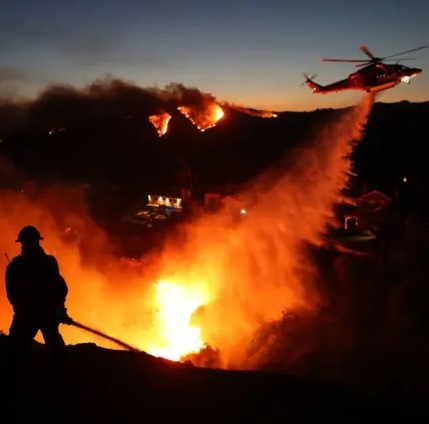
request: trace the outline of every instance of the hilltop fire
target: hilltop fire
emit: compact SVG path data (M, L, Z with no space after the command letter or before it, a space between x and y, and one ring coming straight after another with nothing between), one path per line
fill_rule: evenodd
M171 117L168 113L164 112L161 113L149 116L149 120L155 128L158 133L159 137L161 137L167 133L168 129L168 125L171 118Z
M224 112L220 106L216 103L209 103L206 107L202 108L195 108L184 106L179 106L178 110L185 116L202 132L206 131L206 130L215 126L224 116Z
M187 106L179 106L177 109L185 116L202 132L203 132L215 126L224 116L224 111L221 106L214 102L210 102L207 106L197 106L193 107ZM160 113L149 116L149 120L158 132L159 137L161 137L167 133L169 123L172 116L165 112ZM271 111L251 109L226 103L223 103L225 106L248 115L261 118L275 118L279 115Z
M197 107L179 106L177 109L185 116L202 132L215 126L224 116L224 111L221 106L214 102L204 107L199 106ZM149 120L158 132L159 137L161 137L167 133L169 123L172 116L165 112L160 113L149 116ZM271 111L251 109L225 103L223 104L233 109L251 116L262 118L275 118L279 115Z

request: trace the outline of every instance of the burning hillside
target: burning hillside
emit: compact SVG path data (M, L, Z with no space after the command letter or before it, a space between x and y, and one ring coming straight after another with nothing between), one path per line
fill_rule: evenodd
M209 103L203 108L196 109L191 107L183 106L179 106L178 110L188 118L200 131L204 131L215 126L222 117L223 119L224 113L221 107L216 103Z
M167 133L168 128L168 124L172 116L165 112L161 112L161 113L154 115L149 116L149 120L155 128L157 131L159 136L161 137Z
M253 199L253 206L244 220L237 224L230 207L217 214L203 217L184 228L186 236L181 242L171 240L163 246L162 254L144 257L137 261L118 259L109 250L108 237L89 217L82 199L74 199L66 191L49 189L34 199L27 198L24 194L2 192L2 213L0 217L3 248L11 256L17 253L17 246L13 242L20 227L29 223L39 227L45 237L44 248L57 256L63 273L71 288L67 307L75 320L107 330L111 334L153 354L177 360L193 352L197 352L207 344L220 349L223 367L258 367L257 359L247 357L245 351L256 330L265 323L280 319L285 311L303 310L312 311L318 308L319 297L313 266L304 248L305 243L319 244L326 225L333 217L332 209L347 181L351 166L349 157L353 142L357 139L371 109L373 99L368 97L360 106L345 112L339 122L328 122L318 138L295 153L294 167L286 171L267 173L256 180L251 188L242 193L243 199ZM11 314L3 292L1 299L0 326L7 329ZM65 339L70 343L87 340L87 336L72 328L65 328ZM65 223L76 231L77 238L72 241L66 239L64 232ZM207 128L211 123L189 114L199 128ZM179 89L180 96L176 94L179 104L190 104L190 99ZM173 97L168 91L158 98L165 106ZM221 117L219 109L214 108L215 117ZM196 110L207 110L207 102Z
M247 108L227 103L218 104L213 100L207 99L204 103L204 105L192 106L179 106L177 109L192 122L194 126L203 132L217 125L220 120L225 116L224 108L228 107L228 108L254 117L263 118L275 118L279 115L271 111L259 110ZM149 120L156 129L160 137L166 134L168 129L168 124L172 116L165 112L162 112L155 115L150 115Z
M2 100L0 108L0 134L7 134L25 127L41 129L45 129L46 133L53 129L84 128L95 122L121 119L130 120L149 119L160 135L165 134L171 112L181 107L203 111L210 107L215 107L216 99L210 94L202 92L195 88L188 88L180 84L171 84L162 89L156 88L143 88L118 80L105 79L91 84L82 89L75 88L71 86L50 86L36 99L24 102L15 102L11 100ZM193 120L198 120L195 116L191 116Z
M269 111L260 111L230 104L225 102L221 103L211 94L203 92L193 87L186 87L181 84L173 83L161 88L143 88L118 80L107 80L97 81L82 89L75 88L71 86L50 86L35 100L23 102L15 102L11 100L0 99L0 137L27 130L34 131L42 131L51 135L57 135L73 128L88 128L96 122L109 122L117 120L126 120L143 121L148 119L155 129L160 138L168 132L169 123L177 110L181 113L199 130L203 132L219 123L225 115L224 106L252 116L264 118L278 116L274 113Z

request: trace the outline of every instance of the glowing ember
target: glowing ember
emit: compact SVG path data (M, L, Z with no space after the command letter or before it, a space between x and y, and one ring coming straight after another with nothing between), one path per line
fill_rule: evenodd
M164 112L158 114L149 116L149 120L155 128L157 130L159 137L161 137L166 134L166 133L168 129L168 124L171 118L171 117L168 113Z
M224 112L220 106L216 103L212 103L203 109L195 109L190 107L182 106L178 107L178 110L185 116L202 132L206 130L215 126L224 116Z
M276 113L269 111L258 111L261 112L257 115L255 116L258 116L262 118L276 118L278 115Z
M207 303L208 297L201 289L189 288L163 281L159 281L156 287L156 300L158 309L157 314L157 325L159 337L158 343L151 345L148 350L150 354L172 360L180 360L184 355L199 352L205 345L201 338L201 329L190 324L192 314L201 306Z

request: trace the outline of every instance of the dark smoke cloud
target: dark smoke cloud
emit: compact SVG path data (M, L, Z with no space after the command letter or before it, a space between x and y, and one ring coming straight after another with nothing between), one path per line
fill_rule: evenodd
M50 85L34 100L22 102L4 98L0 100L0 135L9 135L17 131L23 131L36 128L48 132L51 128L88 127L93 123L102 120L138 118L144 120L151 114L174 110L180 105L192 106L196 108L204 108L207 102L215 101L214 95L202 92L196 88L186 87L182 84L172 83L162 89L157 87L143 88L118 79L108 78L96 81L81 89L68 85Z
M212 102L217 100L213 95L206 93L201 92L199 89L186 87L182 84L176 83L171 83L164 88L160 93L161 98L163 98L167 101L176 103L181 105L188 106L203 106L208 102Z

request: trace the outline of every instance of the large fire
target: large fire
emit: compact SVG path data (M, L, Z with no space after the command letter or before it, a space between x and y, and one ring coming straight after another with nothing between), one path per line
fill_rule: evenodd
M204 292L202 285L190 288L169 282L163 281L158 281L156 288L156 298L157 310L156 315L158 328L160 339L158 343L149 346L148 352L156 356L162 357L173 360L179 360L184 356L191 353L198 353L205 345L201 335L201 328L192 325L191 320L193 314L197 309L205 304L210 300L207 292Z
M168 113L164 112L161 112L161 113L149 116L149 118L148 118L150 122L155 128L159 136L160 137L161 137L167 133L169 121L170 121L171 117Z
M313 266L304 247L304 243L319 244L327 223L333 219L333 205L338 201L351 169L350 155L354 141L358 140L372 106L372 98L368 97L361 105L345 112L338 122L329 123L316 139L297 152L291 168L263 175L241 194L244 200L251 205L244 219L238 223L234 214L234 205L226 203L223 211L213 215L204 215L184 229L185 238L171 240L159 251L135 261L117 259L105 233L89 217L82 196L77 192L51 188L35 196L24 193L2 192L1 230L0 249L11 257L19 252L15 239L19 228L30 223L39 227L45 239L43 245L48 252L57 256L61 271L69 284L68 311L75 320L97 328L153 354L177 360L208 345L220 349L223 367L253 368L256 363L246 350L255 332L265 323L279 320L285 311L310 310L318 307L318 295ZM66 326L63 333L68 343L94 341L106 347L113 346L78 329ZM7 331L12 313L1 284L0 289L0 327ZM215 121L223 115L215 106L212 110ZM209 122L206 118L197 125L208 129ZM64 233L66 225L75 231ZM260 346L259 356L263 354L264 346Z
M199 130L203 132L210 128L214 127L224 116L224 111L217 103L211 102L203 108L199 108L183 106L179 106L178 110L190 120Z

